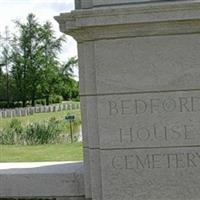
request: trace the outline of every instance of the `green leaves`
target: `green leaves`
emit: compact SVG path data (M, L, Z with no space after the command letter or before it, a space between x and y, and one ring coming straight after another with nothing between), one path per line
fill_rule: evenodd
M7 74L7 82L9 81L9 85L7 84L7 99L11 99L13 101L21 101L25 107L26 103L31 101L33 107L37 98L46 98L46 102L48 105L50 96L63 94L67 98L71 96L65 93L69 91L70 86L74 88L73 73L74 66L77 66L77 58L73 57L66 63L62 65L58 59L58 55L62 50L62 46L66 39L64 36L57 37L50 22L46 22L43 24L39 23L35 15L33 14L29 14L25 22L15 21L17 29L16 33L11 38L9 35L9 45L3 46L1 53L2 59L0 59L0 100L5 94L5 85L2 81L6 78L5 74ZM7 65L7 72L1 68ZM13 90L9 92L8 90Z
M28 100L32 100L32 106L36 105L35 104L35 100L37 96L49 96L53 90L51 88L55 87L56 83L55 79L58 78L58 65L57 56L61 49L63 40L64 41L63 37L57 38L56 37L52 27L51 23L47 22L44 24L39 24L34 14L29 14L25 23L16 22L19 32L19 36L15 36L16 40L15 45L16 49L14 49L13 54L13 76L15 80L17 88L17 94L24 103Z

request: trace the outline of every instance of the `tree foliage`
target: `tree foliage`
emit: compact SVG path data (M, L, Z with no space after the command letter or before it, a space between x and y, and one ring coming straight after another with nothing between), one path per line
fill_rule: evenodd
M46 103L49 104L50 95L63 95L64 98L69 98L73 95L70 94L72 89L77 83L73 78L73 68L77 63L77 58L72 58L65 64L60 63L58 57L62 50L62 46L65 41L65 36L58 37L57 38L50 22L45 22L44 24L40 24L37 20L35 14L29 14L25 22L16 21L15 23L18 31L9 41L9 46L2 46L0 60L0 100L8 100L8 105L11 98L13 102L22 102L23 106L26 106L27 102L31 102L32 107L35 105L35 100L39 98L42 99L42 98L46 99ZM6 66L6 71L2 69ZM5 94L7 94L7 98L5 98ZM5 82L7 83L7 88L5 83Z
M5 100L7 101L7 105L9 105L10 101L10 75L9 77L10 73L11 54L10 39L10 34L8 28L9 27L5 27L5 32L3 36L0 36L1 41L4 41L2 42L1 43L1 47L0 64L0 83L5 86L4 88L0 89L0 92L5 93L4 96ZM3 69L5 72L5 74L3 74Z
M69 59L68 62L64 63L61 67L60 72L63 84L61 93L64 98L67 99L75 98L79 95L78 90L79 87L78 82L73 79L74 69L75 65L76 67L78 62L77 58L73 57Z

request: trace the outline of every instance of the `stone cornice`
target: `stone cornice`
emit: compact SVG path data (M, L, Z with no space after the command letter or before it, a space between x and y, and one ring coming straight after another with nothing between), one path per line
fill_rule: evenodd
M127 37L147 36L171 34L180 34L195 33L200 32L200 0L190 1L173 2L163 3L153 3L136 5L122 6L108 7L96 8L85 10L76 10L69 13L64 13L58 16L54 18L59 22L61 31L74 37L79 42L112 38Z
M75 5L76 9L86 9L94 7L95 7L112 6L129 4L133 4L150 3L155 2L172 1L170 0L122 0L124 1L118 0L75 0ZM178 1L185 1L183 0L175 0Z

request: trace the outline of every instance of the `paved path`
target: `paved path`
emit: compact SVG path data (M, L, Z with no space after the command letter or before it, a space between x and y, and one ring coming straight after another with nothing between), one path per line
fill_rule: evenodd
M40 174L40 173L44 174L44 173L48 174L53 173L53 174L57 173L61 174L62 173L71 173L72 171L76 171L82 168L82 162L73 162L69 161L71 162L37 162L19 163L0 163L0 174L18 174L23 173L21 174L28 173L35 173Z

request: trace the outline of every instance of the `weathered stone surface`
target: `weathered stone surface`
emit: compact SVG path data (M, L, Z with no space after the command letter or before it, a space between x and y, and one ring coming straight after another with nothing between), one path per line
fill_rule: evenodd
M11 197L13 198L8 197L6 198L0 198L0 200L90 200L92 199L87 199L83 197L56 197L50 198L44 197L30 198L32 197L19 198L15 197L17 198Z
M199 91L189 91L185 92L181 91L175 92L167 92L121 95L114 95L98 97L99 98L98 105L99 112L98 112L100 143L100 148L106 149L119 148L125 148L156 147L165 147L199 145L200 141L199 128L200 130L200 95Z
M200 174L200 153L199 148L192 147L188 148L159 148L151 149L145 148L141 149L113 150L106 150L101 152L102 164L102 177L103 199L107 199L118 200L125 199L129 200L133 199L140 200L147 200L176 199L180 200L185 199L199 199L200 193L200 189L199 185L200 179L199 172Z
M85 197L90 198L92 197L91 184L91 177L90 162L90 149L85 147L83 148L84 162L84 185L85 193Z
M94 7L105 6L117 5L126 4L131 4L144 3L155 2L160 0L122 0L124 1L118 0L75 0L75 5L76 9L86 9Z
M149 92L160 91L198 89L200 84L200 75L199 68L200 62L198 50L199 48L200 34L196 34L194 35L190 35L162 36L139 38L124 39L105 41L100 41L96 42L95 49L97 89L97 94L114 93L123 93L142 92L151 91Z
M0 165L0 198L14 197L17 198L29 197L33 198L42 197L80 197L80 198L84 196L83 168L83 164L79 162L64 162L62 163L19 163L9 164L5 163Z
M100 154L101 166L103 199L108 200L155 199L153 200L168 199L197 199L199 196L199 169L200 165L199 148L200 141L199 134L200 99L199 92L199 76L200 72L199 65L200 60L197 52L200 50L198 45L199 35L160 36L103 41L97 41L95 47L96 74L97 86L96 94L98 97L98 129L100 144Z
M0 200L88 200L90 199L86 199L83 197L57 197L51 198L41 197L33 198L29 197L21 198L16 198L18 197L15 198L11 197L13 198L8 197L6 198L0 198Z
M92 197L96 199L97 200L101 200L100 196L101 194L101 183L100 168L99 145L98 125L97 122L98 122L97 117L98 117L97 112L97 98L95 97L87 98L89 97L81 97L82 105L82 113L83 123L84 151L84 155L85 177L85 185L86 197Z
M90 190L92 198L102 200L159 200L163 199L172 200L191 200L198 199L200 195L199 191L200 155L199 148L200 141L199 132L200 124L199 120L200 114L200 92L199 88L200 82L200 61L199 57L200 45L200 36L199 32L200 22L200 1L166 1L144 4L131 4L136 1L106 0L84 1L89 4L80 8L93 8L74 11L70 14L62 14L56 18L59 22L62 31L71 35L79 42L81 98L85 102L81 105L86 112L83 116L87 122L84 129L86 141L85 152L87 163L87 172L91 178L86 180L91 184Z
M135 3L133 4L138 3L144 3L151 2L155 2L155 0L122 0L124 1L120 0L93 0L93 5L96 6L102 6L115 5L128 4Z
M97 122L98 124L97 115L97 97L90 98L86 97L81 97L81 105L83 125L84 149L85 159L84 157L85 175L85 195L89 198L94 197L98 200L100 198L99 195L101 190L100 186L101 182L101 177L96 176L101 172L98 171L100 166L99 157L94 157L97 155L91 149L99 148L99 142L98 127ZM80 72L80 80L81 84L80 89L83 93L94 93L96 90L96 84L95 86L96 79L94 65L94 46L93 42L87 42L87 44L82 45L80 44L78 49L79 51L79 58L80 66L82 69Z
M101 165L100 154L100 150L98 149L90 149L90 171L91 181L92 199L98 200L102 200L102 186Z

